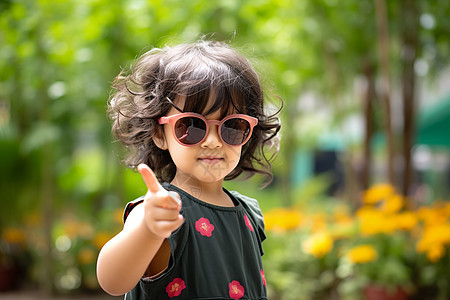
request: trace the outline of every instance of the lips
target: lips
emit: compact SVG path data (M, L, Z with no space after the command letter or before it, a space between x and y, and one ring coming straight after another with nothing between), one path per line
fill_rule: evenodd
M221 157L202 157L198 158L198 160L207 164L213 164L221 162L224 159Z

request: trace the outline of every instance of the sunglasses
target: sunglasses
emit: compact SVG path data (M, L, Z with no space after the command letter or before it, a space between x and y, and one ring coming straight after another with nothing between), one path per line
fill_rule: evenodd
M210 124L217 125L220 139L225 143L231 146L240 146L245 144L251 136L253 128L258 123L258 119L244 114L234 114L226 117L220 121L216 120L206 120L202 115L194 113L186 112L166 117L162 117L158 119L159 124L170 124L172 128L172 132L178 143L184 146L194 146L204 141L209 132Z

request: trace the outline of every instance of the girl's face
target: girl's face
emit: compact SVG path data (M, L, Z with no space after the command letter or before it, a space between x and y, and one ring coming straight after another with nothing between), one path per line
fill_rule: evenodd
M224 177L230 173L237 165L241 154L242 146L231 146L223 142L219 137L217 125L209 124L210 128L208 134L202 142L193 146L184 146L179 143L173 135L172 129L169 124L164 124L164 136L159 147L168 150L177 168L175 177L172 182L181 188L190 189L203 186L205 184L216 183L222 185ZM208 120L220 120L221 115L219 110L209 115L203 116ZM178 110L172 107L166 116L172 116L180 113ZM184 107L184 100L178 101L177 106Z

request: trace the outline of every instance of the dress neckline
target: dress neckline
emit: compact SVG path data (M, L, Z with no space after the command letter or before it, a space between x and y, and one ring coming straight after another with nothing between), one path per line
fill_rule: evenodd
M209 203L201 200L182 189L172 184L166 182L162 184L164 188L178 192L178 193L190 198L190 199L199 204L206 207L217 210L228 211L238 211L242 209L242 204L231 194L227 189L223 188L223 190L230 198L234 204L236 206L227 207L229 206L221 206ZM184 202L183 205L184 207Z

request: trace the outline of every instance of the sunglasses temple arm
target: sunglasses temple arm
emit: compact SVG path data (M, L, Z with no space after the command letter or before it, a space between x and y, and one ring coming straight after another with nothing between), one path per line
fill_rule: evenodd
M169 118L167 117L161 117L158 119L158 123L161 124L165 124L169 123Z

